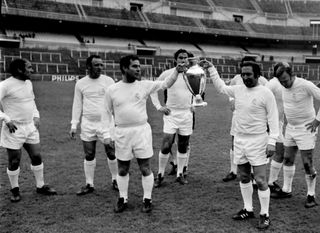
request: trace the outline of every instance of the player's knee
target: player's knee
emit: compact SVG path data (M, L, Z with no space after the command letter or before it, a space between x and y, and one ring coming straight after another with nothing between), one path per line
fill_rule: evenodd
M294 164L293 158L292 160L290 157L284 157L283 164L286 166L293 166Z
M186 153L188 148L188 145L190 145L186 142L182 142L184 143L179 143L178 146L178 151L181 153Z
M34 166L40 165L42 162L42 158L40 153L38 153L31 156L31 164Z
M149 176L151 173L151 169L148 167L143 167L145 168L141 168L141 172L143 176Z
M128 174L128 170L124 168L119 167L118 170L118 175L121 176L126 176Z
M112 160L116 159L115 152L113 151L109 151L105 154L107 154L108 159Z
M251 180L251 176L247 174L240 174L240 179L241 183L244 183L245 184L250 182Z
M166 154L170 153L171 151L171 147L172 145L168 142L166 142L162 144L162 146L161 153Z
M255 180L259 190L266 190L267 188L267 183L264 177L257 176L256 178L255 176Z
M18 158L14 158L10 160L8 164L8 168L10 171L14 171L18 169L20 164L20 159Z
M85 155L85 160L90 161L94 160L95 158L95 153L90 153L86 152Z

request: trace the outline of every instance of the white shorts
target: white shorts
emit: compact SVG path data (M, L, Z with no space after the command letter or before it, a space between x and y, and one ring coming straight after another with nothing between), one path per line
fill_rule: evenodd
M150 125L148 123L144 123L146 124L129 127L115 127L115 154L118 160L127 161L134 158L144 159L153 157L152 133Z
M258 166L262 165L267 164L268 160L267 158L266 151L268 140L268 135L266 132L265 134L251 135L240 135L236 134L234 138L234 163L238 165L244 164L248 162L253 166Z
M108 133L109 132L103 132L102 130L102 126L100 121L95 121L89 120L85 118L82 118L81 123L81 131L80 136L81 140L90 142L91 141L95 141L99 139L102 143L103 141L103 139L107 137ZM114 124L112 121L112 126L110 130L110 134L111 140L114 140Z
M193 114L191 110L192 109L170 109L171 111L169 115L164 115L163 118L164 123L163 128L163 132L169 134L173 134L177 133L180 135L187 136L192 134L193 130L192 128L193 124Z
M16 150L21 149L24 143L31 144L36 144L40 143L39 132L36 127L35 128L34 122L28 123L20 123L14 122L15 126L16 124L17 130L13 133L9 133L9 129L3 120L1 132L1 138L0 142L2 147Z
M317 137L317 131L312 133L309 129L308 131L305 126L295 127L288 125L287 125L285 133L284 144L284 146L290 147L293 146L297 146L299 150L307 150L314 149Z

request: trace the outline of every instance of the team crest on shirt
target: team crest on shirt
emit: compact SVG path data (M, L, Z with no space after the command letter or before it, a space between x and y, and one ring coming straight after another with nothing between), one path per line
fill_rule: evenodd
M141 97L140 93L136 93L135 96L136 100L140 100L141 98Z

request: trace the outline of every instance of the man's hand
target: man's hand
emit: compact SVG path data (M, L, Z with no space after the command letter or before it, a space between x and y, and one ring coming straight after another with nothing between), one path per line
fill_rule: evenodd
M311 130L311 132L316 132L318 125L319 127L320 122L318 120L314 119L313 122L311 122L305 125L307 128L307 130Z
M10 121L6 123L6 125L8 128L10 133L14 133L17 129L17 128L12 121Z
M69 133L71 139L74 140L76 139L76 133L77 135L76 131L78 130L74 129L71 129Z
M103 140L103 144L106 145L110 145L111 143L111 138L104 138Z
M178 73L186 72L188 70L187 65L187 63L179 63L178 65L177 63L176 69Z
M213 64L207 60L202 60L198 63L199 65L200 66L204 69L206 70L211 67L213 67Z
M164 106L165 107L161 107L158 111L159 111L165 115L169 115L171 111L170 109Z
M268 144L266 149L266 153L267 157L268 158L274 155L275 151L276 150L274 145Z
M39 130L40 126L40 118L38 117L34 117L33 119L35 127Z

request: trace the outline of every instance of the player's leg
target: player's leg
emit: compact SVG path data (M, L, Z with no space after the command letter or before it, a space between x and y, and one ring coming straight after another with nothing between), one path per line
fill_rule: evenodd
M315 195L316 177L317 173L314 167L313 162L313 149L309 149L311 150L301 150L301 156L305 171L305 178L307 185L307 199L305 205L306 208L310 208L316 206L317 204L315 200Z
M152 191L154 183L154 177L152 172L150 168L150 159L148 158L143 159L139 158L137 158L137 160L142 176L143 197L143 205L142 212L143 212L147 213L152 211Z
M21 149L16 150L7 148L8 160L8 165L7 172L9 179L11 187L12 196L11 197L11 202L17 202L21 200L20 192L19 187L19 182L18 182L20 170L21 150Z
M167 174L170 175L176 175L177 171L177 158L176 154L173 150L173 147L175 143L176 135L176 133L174 137L173 136L171 151L170 149L171 162L170 160L171 169L169 173Z
M251 166L249 162L246 162L246 163L238 165L238 174L240 178L240 187L242 199L243 199L244 207L236 214L233 217L234 220L245 220L249 218L253 218L254 217L252 200L253 188L251 178Z
M277 142L276 145L276 151L272 158L272 160L270 164L270 169L268 183L270 190L271 193L277 192L280 190L280 186L278 185L276 181L278 180L279 174L283 164L284 156L284 146L282 142Z
M270 190L268 186L267 180L266 169L266 164L265 164L257 166L253 166L254 175L257 185L258 191L258 195L260 203L261 208L260 211L260 219L258 227L260 229L265 229L269 227L270 225L269 213L270 195Z
M283 170L283 186L281 190L277 192L271 194L272 199L273 198L288 198L292 196L292 185L293 179L295 172L295 167L294 163L296 155L298 151L298 147L296 146L284 146L284 151Z
M157 178L155 182L155 187L160 187L162 184L164 177L164 175L165 169L169 159L169 154L171 151L173 140L175 136L175 133L171 134L167 133L164 133L162 143L161 149L159 153L158 172Z
M84 162L84 170L86 182L86 185L81 188L77 193L77 195L83 195L94 192L94 177L96 165L96 160L95 156L96 150L96 140L92 141L88 141L82 140L85 157Z
M181 184L186 184L188 183L184 176L183 175L183 169L186 163L187 157L187 150L189 143L190 135L182 135L178 134L178 138L177 157L177 182L179 182Z
M112 186L114 190L118 190L117 180L116 182L118 171L118 167L117 160L115 154L115 150L114 141L111 141L111 143L106 145L104 145L104 147L107 157L107 161L110 173L111 173L112 181Z
M237 175L237 166L234 162L234 144L233 146L234 141L234 137L235 136L231 135L232 139L231 137L231 148L229 153L230 161L230 170L228 174L223 178L223 181L226 182L231 181L236 179Z
M129 176L130 160L125 160L127 161L117 159L118 167L118 171L117 180L119 192L119 198L117 203L115 207L114 206L114 210L116 213L120 213L127 209L128 196Z
M33 144L25 143L23 145L24 148L27 152L31 160L31 169L33 172L36 181L37 193L48 195L54 195L57 193L54 189L47 185L45 185L44 178L44 166L42 160L42 158L40 152L40 143Z

